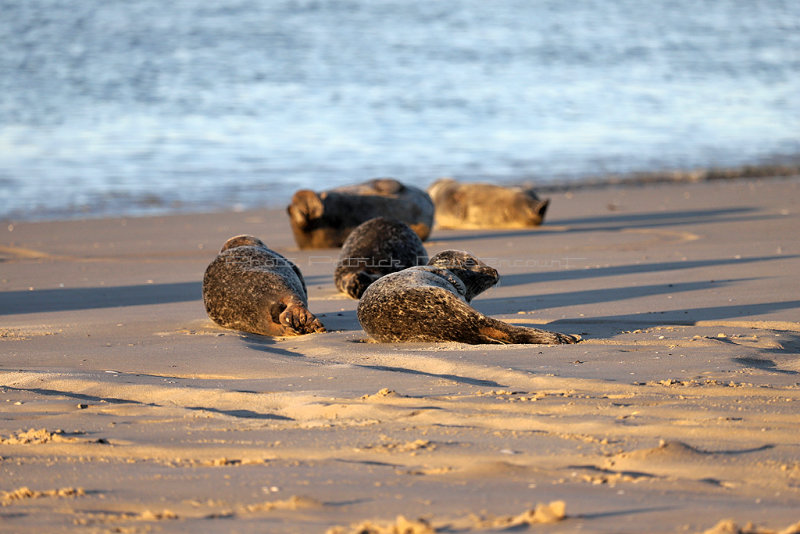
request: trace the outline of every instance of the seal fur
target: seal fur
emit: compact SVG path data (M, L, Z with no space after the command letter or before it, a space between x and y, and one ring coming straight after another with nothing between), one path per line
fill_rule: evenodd
M427 239L433 226L434 204L426 192L418 188L405 185L392 178L381 178L354 185L346 186L318 193L310 190L300 190L295 193L287 210L295 241L301 249L341 247L347 236L360 224L378 216L382 216L397 219L407 224L423 241Z
M453 341L471 344L560 344L577 342L578 338L570 335L516 326L485 316L469 305L472 298L497 283L499 277L497 271L466 252L449 250L433 256L426 266L413 267L382 277L369 286L360 300L357 311L358 320L369 335L380 342L430 342Z
M270 249L259 239L247 234L228 239L220 252L207 268L204 276L202 290L204 304L209 317L216 323L224 327L263 335L276 336L294 335L325 331L324 325L308 310L307 291L303 277L297 266L280 254Z
M446 178L435 181L427 190L435 205L436 226L443 228L469 229L506 228L523 228L542 225L549 203L549 199L541 200L532 189L520 187L508 187L484 183L460 183L452 179Z
M409 267L427 264L428 255L420 238L409 226L399 220L379 217L363 223L350 233L343 245L334 273L334 280L337 288L352 298L359 299L368 286L380 277Z

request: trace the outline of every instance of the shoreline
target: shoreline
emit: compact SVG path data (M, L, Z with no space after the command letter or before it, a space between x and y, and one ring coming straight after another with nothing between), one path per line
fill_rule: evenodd
M546 180L537 185L537 180L529 178L492 177L456 178L467 182L489 182L504 185L517 185L533 187L537 193L549 193L620 186L642 186L667 183L700 183L710 181L722 181L756 179L776 179L800 176L800 155L765 158L761 162L736 166L713 166L689 169L671 169L648 171L635 171L624 173L610 173ZM186 205L151 195L145 195L140 208L116 215L108 207L94 213L87 207L64 208L60 213L49 215L35 215L31 217L17 217L0 214L0 223L33 222L43 222L65 220L98 219L121 217L143 217L225 212L230 211L248 211L258 209L272 209L282 207L290 202L293 191L281 196L281 200L267 205L231 205L225 208L212 209L208 206ZM424 189L440 177L436 177L423 184L411 180L405 183ZM137 200L129 197L128 202ZM168 203L172 206L162 207Z
M619 174L611 174L585 178L576 182L577 187L573 188L569 184L545 185L536 189L544 192L556 192L571 189L581 189L620 186L641 186L657 184L682 183L692 183L752 179L776 179L800 176L800 163L778 164L768 164L745 165L734 167L710 167L687 170L641 171ZM789 158L793 160L799 158Z
M726 520L776 533L800 521L800 419L800 302L793 288L800 287L800 178L690 181L554 191L545 225L531 230L435 230L425 244L428 254L455 247L496 262L501 282L472 301L478 311L510 323L582 335L581 344L557 346L370 343L357 321L356 302L337 293L331 272L339 249L298 250L283 209L13 223L13 231L0 227L0 393L0 531L156 531L350 533L359 525L388 528L406 517L421 532L489 532L547 521L546 532L720 533ZM202 273L226 238L245 232L297 262L309 288L309 306L330 332L290 338L268 338L221 329L206 318L200 295Z

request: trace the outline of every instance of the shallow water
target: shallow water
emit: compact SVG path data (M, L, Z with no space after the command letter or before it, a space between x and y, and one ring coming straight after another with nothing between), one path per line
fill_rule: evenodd
M422 187L443 174L469 180L560 182L611 173L743 165L800 153L800 3L789 1L754 2L742 0L643 2L637 0L593 1L466 0L456 3L421 1L228 1L223 3L134 1L0 0L0 218L35 219L281 205L300 187L321 188L388 175Z

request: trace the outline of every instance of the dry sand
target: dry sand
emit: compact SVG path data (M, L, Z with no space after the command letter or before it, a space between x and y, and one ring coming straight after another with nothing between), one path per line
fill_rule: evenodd
M337 250L300 251L294 246L284 210L3 225L0 235L0 532L27 532L475 532L530 529L539 532L798 532L800 503L800 178L785 179L616 187L554 194L547 224L534 231L435 231L426 248L433 253L449 248L467 249L498 268L502 282L473 302L480 311L511 322L582 335L584 342L569 346L386 345L367 342L355 316L356 302L337 294L331 277ZM332 332L274 340L223 330L207 320L199 295L202 272L226 238L239 233L254 234L301 266L310 289L310 307Z

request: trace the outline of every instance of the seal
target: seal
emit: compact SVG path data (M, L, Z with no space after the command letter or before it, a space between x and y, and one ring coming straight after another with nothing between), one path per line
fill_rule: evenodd
M409 226L398 220L379 217L363 223L354 229L344 242L334 273L334 281L339 290L352 298L359 299L370 284L383 276L412 266L425 265L428 261L428 255L420 238Z
M208 316L216 323L224 327L268 336L283 336L325 331L324 325L307 309L307 291L303 277L297 266L280 254L268 248L260 239L247 235L240 235L227 240L220 252L207 268L203 280L202 291L203 299Z
M542 225L550 199L541 200L532 189L520 187L508 187L484 183L460 183L452 179L443 178L430 185L427 191L435 205L435 217L437 226L443 228L469 229L508 228L524 228Z
M360 224L378 216L393 218L406 223L423 241L427 239L433 226L434 204L426 192L418 188L405 185L392 178L381 178L354 185L346 186L318 193L310 190L298 190L293 196L291 203L287 208L291 227L297 244L301 249L324 248L341 247L347 236Z
M357 315L360 324L371 337L380 342L430 342L453 341L471 344L557 344L576 343L578 338L570 335L516 326L485 316L468 304L472 298L497 283L499 277L496 270L464 251L447 250L432 257L426 266L417 266L384 276L369 286L359 301Z

